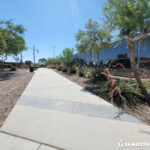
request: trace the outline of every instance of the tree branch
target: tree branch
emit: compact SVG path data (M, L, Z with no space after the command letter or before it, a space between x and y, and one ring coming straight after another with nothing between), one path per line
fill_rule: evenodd
M148 27L143 31L145 32L142 32L142 33L138 35L133 38L130 38L132 42L133 41L134 42L141 39L142 38L149 32L150 32L150 26Z

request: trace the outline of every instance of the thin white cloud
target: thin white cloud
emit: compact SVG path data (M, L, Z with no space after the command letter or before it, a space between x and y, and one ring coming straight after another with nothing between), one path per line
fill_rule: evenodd
M76 25L79 24L77 23L81 21L81 17L79 9L77 0L69 0L71 11L73 23L76 27Z

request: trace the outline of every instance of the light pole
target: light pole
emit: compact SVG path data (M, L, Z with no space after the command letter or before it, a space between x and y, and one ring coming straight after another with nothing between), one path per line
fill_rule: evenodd
M35 54L36 52L39 53L39 50L35 49L35 46L33 44L33 57L34 67L35 65Z
M55 58L55 50L56 46L54 44L53 49L53 58Z

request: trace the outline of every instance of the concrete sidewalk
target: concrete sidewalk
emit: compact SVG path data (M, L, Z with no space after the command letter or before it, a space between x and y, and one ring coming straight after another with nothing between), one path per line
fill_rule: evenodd
M49 69L39 69L34 76L27 87L1 129L0 132L0 150L51 150L55 149L78 150L110 150L128 149L141 150L149 149L150 147L119 147L118 145L121 140L125 142L145 142L150 143L150 127L144 124L138 120L119 109L108 103L102 99L92 94L86 90L76 84L65 78L53 71Z

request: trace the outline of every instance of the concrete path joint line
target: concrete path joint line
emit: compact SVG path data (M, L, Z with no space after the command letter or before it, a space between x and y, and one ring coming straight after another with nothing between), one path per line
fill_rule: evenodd
M41 145L41 143L37 149L38 150L40 150Z
M124 142L134 143L141 142L149 143L150 135L150 126L148 126L143 123L139 123L136 118L128 114L99 97L86 90L82 87L74 83L50 69L41 68L38 69L17 103L11 112L8 118L0 129L0 150L70 150L119 150L124 149L133 150L143 150L149 147L120 147L117 143L123 140L120 144L125 144ZM53 88L58 87L60 88Z
M58 147L45 143L32 139L26 137L20 136L10 133L9 133L5 131L0 130L0 133L4 134L18 138L32 142L42 145L52 147L50 148L54 148L58 150L66 150L64 149L63 149L59 147ZM37 150L38 150L38 149L37 148Z

